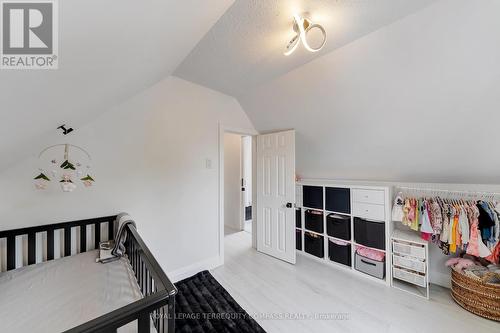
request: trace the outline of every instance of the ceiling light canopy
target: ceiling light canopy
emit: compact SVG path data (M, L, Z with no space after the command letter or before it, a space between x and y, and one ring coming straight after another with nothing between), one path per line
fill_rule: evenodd
M322 49L326 42L326 31L321 25L317 24L313 24L309 19L301 17L295 14L294 17L294 22L293 29L296 34L288 43L285 50L284 55L287 56L293 53L296 49L301 41L306 49L311 52L317 52ZM322 32L323 39L320 45L314 48L310 46L307 40L307 35L311 30L316 28L320 30L321 34Z

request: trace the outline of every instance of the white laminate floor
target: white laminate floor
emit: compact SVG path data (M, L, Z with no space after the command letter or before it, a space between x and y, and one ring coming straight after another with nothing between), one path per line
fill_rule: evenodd
M297 265L291 265L258 252L251 248L251 233L239 232L225 236L225 265L213 270L212 274L250 315L254 315L259 323L268 333L317 332L398 332L440 332L466 333L500 332L500 324L474 315L464 310L454 303L447 289L435 286L431 290L431 300L425 300L333 267L328 266L309 258L297 255Z

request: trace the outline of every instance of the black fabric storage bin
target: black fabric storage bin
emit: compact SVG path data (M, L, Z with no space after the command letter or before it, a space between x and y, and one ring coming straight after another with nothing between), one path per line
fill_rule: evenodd
M321 214L317 214L313 213L313 210L306 210L305 213L305 229L319 233L323 233L324 232L323 219L323 215L322 211Z
M323 187L317 186L303 186L303 206L306 207L310 208L323 209Z
M296 209L296 227L298 228L302 228L301 221L301 209L299 208L300 209Z
M336 214L329 214L327 217L327 234L332 237L347 240L351 240L351 220L349 216L344 216Z
M296 249L298 250L302 250L302 232L300 230L296 230Z
M359 218L354 218L354 238L357 244L363 245L374 248L385 250L385 222L378 222L370 221Z
M320 258L324 258L324 241L323 236L321 236L305 232L304 237L304 248L305 252Z
M341 213L350 214L351 210L350 205L350 188L337 188L325 187L325 206L326 210Z
M351 266L351 244L348 243L344 245L337 244L331 241L329 241L328 250L329 248L329 259L332 261L343 264L349 266Z

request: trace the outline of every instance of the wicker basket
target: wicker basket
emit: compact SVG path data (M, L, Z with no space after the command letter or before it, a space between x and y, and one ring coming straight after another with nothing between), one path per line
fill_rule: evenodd
M475 279L453 269L452 270L452 291L451 295L455 302L457 303L466 310L480 316L496 321L500 321L500 284L489 283L479 279Z

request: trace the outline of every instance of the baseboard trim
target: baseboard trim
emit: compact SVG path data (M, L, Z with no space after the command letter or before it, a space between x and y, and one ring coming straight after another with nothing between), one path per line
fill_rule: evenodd
M431 272L430 277L430 283L438 285L447 288L451 288L451 275L438 272Z
M174 283L189 277L201 271L210 270L223 265L223 263L219 256L214 256L216 257L209 258L205 260L197 262L168 273L169 277Z

